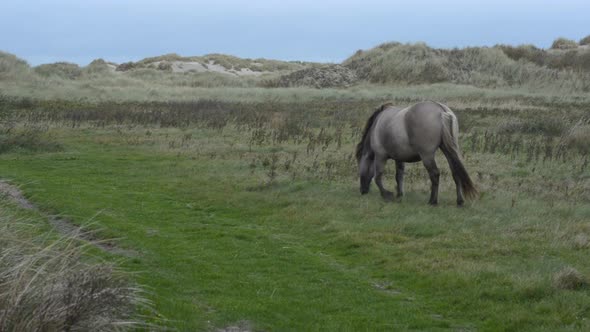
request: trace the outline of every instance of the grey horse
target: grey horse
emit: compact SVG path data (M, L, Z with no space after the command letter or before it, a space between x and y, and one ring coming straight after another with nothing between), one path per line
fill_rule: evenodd
M364 129L361 142L357 145L356 154L359 170L361 194L366 194L374 177L382 197L388 201L393 201L393 193L385 189L382 181L384 169L387 159L395 159L396 167L397 197L403 196L403 180L405 163L422 161L429 174L431 182L431 192L429 204L434 205L438 204L438 190L440 173L435 160L435 151L440 148L448 161L456 187L457 199L457 205L462 206L464 202L464 194L468 199L477 197L478 193L462 162L458 141L458 122L454 113L444 104L433 102L421 102L405 108L398 108L389 103L380 106L369 118Z

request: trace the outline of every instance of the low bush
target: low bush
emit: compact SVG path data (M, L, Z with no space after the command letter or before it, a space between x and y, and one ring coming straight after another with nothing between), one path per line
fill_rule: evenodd
M116 67L116 71L128 71L136 68L137 66L135 63L131 62L124 62L126 63L122 63Z
M572 40L566 38L560 37L553 42L551 46L552 49L570 49L577 48L579 44Z
M0 81L5 80L9 80L22 79L30 74L30 68L27 62L19 58L12 54L0 51Z
M317 88L342 87L347 87L352 85L358 81L358 79L355 72L346 67L339 65L327 65L319 67L319 66L300 70L280 76L277 80L267 82L265 86L278 87L290 87L305 86Z
M61 145L50 137L47 133L47 128L40 126L28 126L20 128L14 126L13 124L5 123L0 126L0 154L16 150L23 150L33 152L45 152L58 151L61 149Z
M89 65L84 68L84 70L86 74L95 75L102 75L110 73L111 71L108 64L105 60L101 59L97 59L92 61Z
M34 70L38 75L45 77L58 77L64 79L68 79L72 80L77 79L81 77L83 73L82 69L76 64L64 62L59 62L51 64L45 64L35 67Z

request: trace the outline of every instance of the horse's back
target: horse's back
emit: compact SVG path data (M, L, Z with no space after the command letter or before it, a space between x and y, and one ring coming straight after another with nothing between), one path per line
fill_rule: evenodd
M433 153L440 146L442 137L442 128L441 113L445 112L439 104L432 102L421 102L403 109L390 107L377 119L372 138L372 147L377 154L385 155L392 159L407 162L413 162L421 160L420 156L429 153Z

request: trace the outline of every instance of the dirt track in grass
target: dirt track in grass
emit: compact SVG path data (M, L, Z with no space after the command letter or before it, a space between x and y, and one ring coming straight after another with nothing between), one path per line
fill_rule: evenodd
M48 214L42 211L34 204L26 198L18 187L4 180L0 180L0 197L9 199L23 209L36 211L45 216L47 220L54 230L63 235L75 238L88 243L100 249L112 254L132 257L138 254L132 250L125 249L118 247L112 239L100 239L94 231L86 229L82 226L76 225L69 220L60 216Z

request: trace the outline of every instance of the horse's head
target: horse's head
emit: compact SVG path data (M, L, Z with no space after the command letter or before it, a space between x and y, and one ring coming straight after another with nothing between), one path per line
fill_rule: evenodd
M370 152L362 155L358 160L359 173L360 181L360 191L363 195L369 192L370 185L372 180L374 176L374 153Z
M360 191L363 195L369 192L371 182L374 176L374 163L375 155L371 147L370 140L370 133L374 123L379 114L392 104L384 104L375 110L375 111L369 118L364 128L361 141L356 145L356 158L358 163L360 180Z

